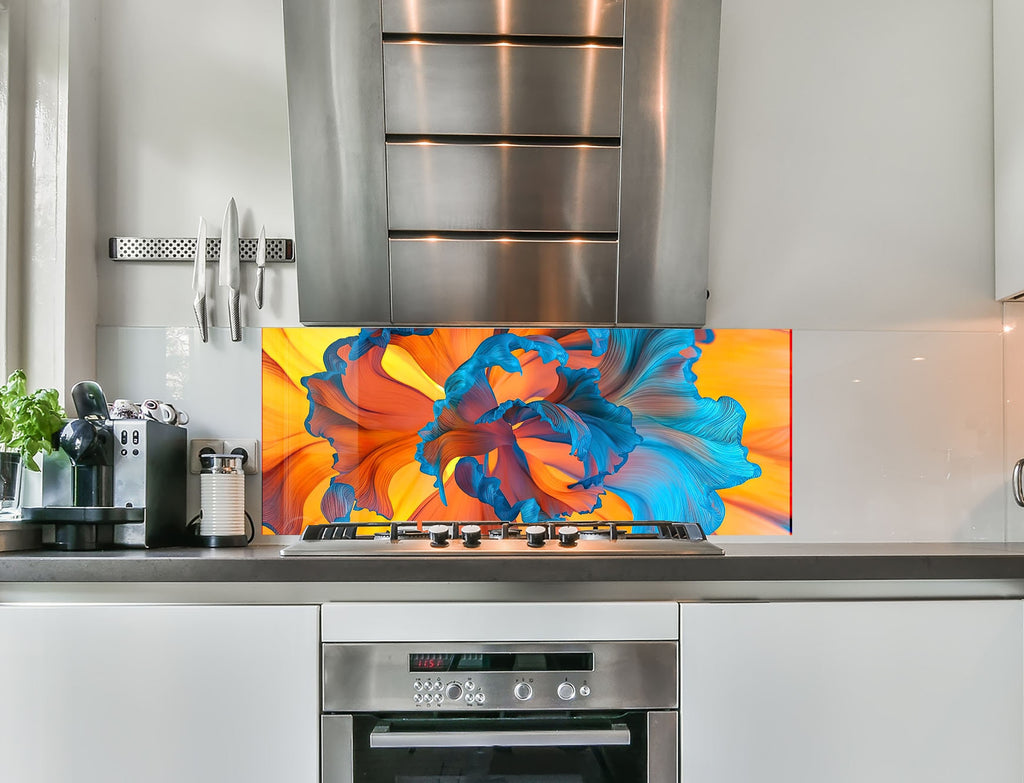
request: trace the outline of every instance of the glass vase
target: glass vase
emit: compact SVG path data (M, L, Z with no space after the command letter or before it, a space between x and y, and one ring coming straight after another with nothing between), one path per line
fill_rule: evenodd
M20 452L0 451L0 519L20 518L23 465Z

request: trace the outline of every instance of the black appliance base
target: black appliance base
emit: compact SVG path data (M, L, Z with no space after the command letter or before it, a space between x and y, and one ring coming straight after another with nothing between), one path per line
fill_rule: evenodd
M243 547L248 545L250 539L245 535L214 535L206 536L197 534L192 539L190 543L196 546L201 546L214 548L219 547Z

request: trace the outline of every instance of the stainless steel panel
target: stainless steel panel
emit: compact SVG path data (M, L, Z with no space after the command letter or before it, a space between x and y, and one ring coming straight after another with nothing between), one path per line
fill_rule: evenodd
M415 711L416 680L439 680L443 682L473 680L475 692L485 693L487 710L526 711L543 710L674 709L677 705L678 643L670 641L656 642L609 642L475 644L432 643L322 644L323 706L324 712ZM594 671L567 672L551 671L455 672L433 675L409 672L409 655L417 653L592 652L594 656ZM589 685L591 694L565 702L555 695L555 687L565 681ZM467 705L460 699L432 704L430 709L466 713L479 712L481 707ZM533 696L527 701L520 701L513 696L514 683L525 678L532 680Z
M572 136L618 137L620 132L622 48L603 46L558 46L502 44L475 45L403 42L384 44L385 108L386 128L389 133Z
M347 322L388 323L390 319L384 148L383 70L379 3L344 0L283 0L284 23L300 320L307 324Z
M403 33L442 33L520 35L621 37L623 33L623 0L502 0L382 0L384 32Z
M618 322L624 324L669 324L690 326L703 324L705 319L712 160L713 154L721 0L629 0L626 6L624 41L624 98L623 102L620 267Z
M353 732L353 717L349 715L322 715L321 720L321 780L325 783L355 783L353 753L354 749Z
M618 225L618 199L619 151L616 147L482 144L391 143L387 145L387 177L390 229L395 230L443 231L447 230L615 232Z
M679 718L677 712L648 712L647 752L648 766L647 783L679 783L680 747Z
M470 240L398 240L391 240L394 314L396 323L453 323L594 322L613 323L615 302L616 246L614 242L592 241Z

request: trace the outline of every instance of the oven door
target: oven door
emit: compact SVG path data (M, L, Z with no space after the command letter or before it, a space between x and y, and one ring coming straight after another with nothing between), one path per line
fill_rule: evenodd
M322 716L322 779L324 783L678 783L678 715L675 711L610 714L561 714L529 713L512 716L330 715Z

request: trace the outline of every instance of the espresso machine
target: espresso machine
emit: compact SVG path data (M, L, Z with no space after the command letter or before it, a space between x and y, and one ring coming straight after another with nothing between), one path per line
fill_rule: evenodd
M69 420L59 435L59 448L44 458L42 469L42 507L21 509L23 521L43 524L43 542L63 550L88 550L118 547L156 547L183 544L186 525L187 430L183 427L148 419L111 419L103 390L93 381L82 381L73 387L72 396L78 418Z

